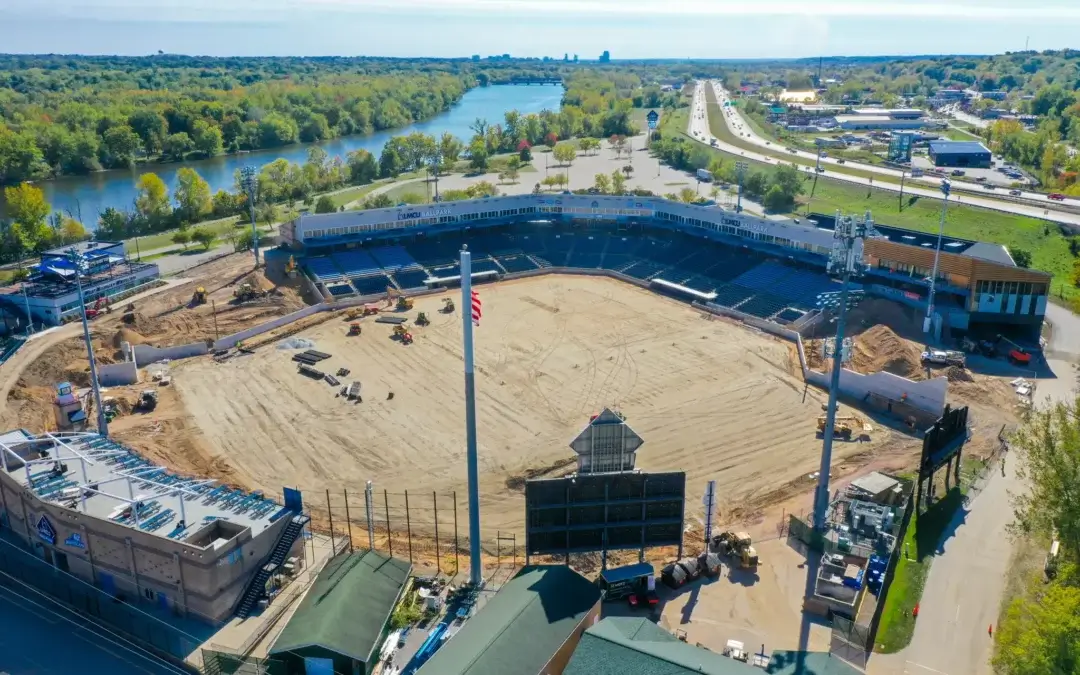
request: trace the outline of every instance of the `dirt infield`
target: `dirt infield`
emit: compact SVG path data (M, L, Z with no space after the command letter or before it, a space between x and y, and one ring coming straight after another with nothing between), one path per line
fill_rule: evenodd
M711 319L681 303L612 280L587 277L553 276L481 286L485 320L476 332L477 408L484 532L523 530L521 477L570 470L568 443L603 406L616 406L645 441L637 465L644 470L685 470L688 475L688 518L707 479L718 480L723 509L756 501L817 469L820 444L814 425L824 397L790 373L787 344L737 324ZM341 382L362 381L363 402L355 405L335 396L338 389L299 374L291 352L270 345L220 364L204 358L174 364L174 384L213 458L230 466L229 478L275 493L285 484L320 494L323 490L361 492L366 480L393 493L456 490L465 505L464 417L460 314L440 314L441 297L418 298L410 319L423 310L433 321L428 327L410 325L416 341L408 346L391 339L391 326L364 319L361 337L345 337L348 322L336 318L297 334L333 356L317 365L323 372L352 369ZM892 432L877 429L872 442L840 444L836 462L856 456L867 461ZM173 456L169 463L185 465L185 457Z

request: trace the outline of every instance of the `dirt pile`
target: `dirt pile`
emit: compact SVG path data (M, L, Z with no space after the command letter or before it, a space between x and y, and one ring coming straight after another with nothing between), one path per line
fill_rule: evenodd
M533 467L526 469L523 474L510 476L505 479L507 489L515 491L523 491L527 480L539 478L558 478L573 472L576 466L577 460L576 456L557 460L549 465Z
M921 352L918 347L897 335L891 328L879 324L856 336L853 341L850 367L858 372L869 373L883 371L913 379L921 379L922 372L921 359Z
M126 327L121 327L114 335L111 342L114 348L119 349L124 341L134 346L134 345L145 344L148 340L134 329Z
M973 382L975 381L971 373L965 369L957 366L950 366L946 371L946 375L950 383L961 382Z
M265 276L262 271L256 270L242 279L241 283L246 283L259 290L265 292L272 291L276 285Z

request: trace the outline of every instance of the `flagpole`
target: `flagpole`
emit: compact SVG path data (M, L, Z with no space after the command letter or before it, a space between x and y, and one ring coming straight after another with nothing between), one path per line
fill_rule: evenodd
M482 579L481 546L479 508L478 465L476 431L473 332L473 306L471 284L471 253L463 246L460 259L460 268L462 297L463 343L465 378L466 430L467 438L467 463L469 515L470 559L470 583L474 586L479 586Z

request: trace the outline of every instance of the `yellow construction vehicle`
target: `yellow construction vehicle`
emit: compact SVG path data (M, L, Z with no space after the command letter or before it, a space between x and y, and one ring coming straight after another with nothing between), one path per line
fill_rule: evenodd
M757 551L752 545L751 536L745 532L724 532L713 537L710 546L712 550L730 558L737 559L741 569L756 570L759 564L759 559Z
M413 309L414 303L412 299L404 296L400 296L397 298L396 311L409 311Z
M205 288L200 286L196 288L193 294L191 301L192 306L204 304L207 302L207 293Z
M834 426L834 435L846 440L850 440L854 436L857 438L867 435L872 431L871 425L865 423L860 417L853 415L846 416L836 416ZM817 432L822 435L826 429L827 415L822 415L817 418Z
M234 292L234 296L237 302L245 302L263 297L267 294L249 283L242 283Z
M393 331L393 337L400 338L404 336L408 331L404 325L399 324L394 326Z
M415 324L419 326L425 326L430 324L430 321L427 316L425 312L419 312L415 321Z
M290 278L296 278L297 274L297 265L294 256L290 255L289 259L285 267L285 271L286 275Z
M443 301L444 304L442 310L443 313L452 313L456 310L454 302L452 298L444 298Z
M361 326L359 322L354 322L350 324L348 333L346 334L349 336L356 336L361 335Z

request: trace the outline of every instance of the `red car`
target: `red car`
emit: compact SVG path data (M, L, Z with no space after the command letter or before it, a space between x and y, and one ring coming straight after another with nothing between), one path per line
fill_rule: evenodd
M628 601L631 608L636 608L640 606L654 606L658 604L659 600L658 596L655 591L639 591L630 594L628 597Z
M1047 198L1052 200L1059 201L1063 201L1067 198L1065 195L1058 193L1052 193L1047 195Z

